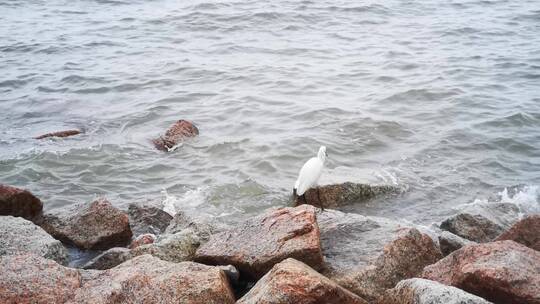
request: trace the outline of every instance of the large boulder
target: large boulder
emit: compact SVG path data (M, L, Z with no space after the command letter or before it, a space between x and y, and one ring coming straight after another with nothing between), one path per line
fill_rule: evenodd
M83 249L107 249L112 247L129 245L132 235L127 214L116 208L106 199L102 198L88 204L80 204L63 210L55 214L44 214L39 221L39 225L46 231L54 237L66 243L71 244Z
M33 223L20 217L4 216L0 216L0 256L7 255L12 255L24 253L32 253L50 259L54 260L59 263L65 265L68 263L68 252L61 242L55 239L48 234L41 228Z
M47 304L64 303L72 299L75 290L81 286L81 276L78 270L64 267L51 260L47 259L31 254L24 254L22 255L0 256L0 303L13 303L11 304L26 303Z
M394 288L386 291L382 297L378 300L377 304L489 304L491 303L477 296L468 293L460 289L429 280L417 278L400 281Z
M164 304L173 303L213 303L220 304L235 303L235 297L225 274L221 269L191 262L174 263L164 261L149 255L143 255L132 259L114 268L95 274L90 275L88 281L84 282L83 286L76 291L73 299L69 303L111 304L116 303L160 303Z
M536 304L540 303L540 252L534 250L513 241L499 241L490 243L468 245L458 250L436 263L425 268L421 277L431 280L437 281L443 284L453 286L484 298L495 303Z
M275 265L267 274L263 276L249 292L236 303L241 304L261 303L274 304L313 304L317 303L334 304L368 304L365 300L338 285L334 282L320 274L305 264L296 260L289 258Z
M540 214L534 214L526 217L516 223L508 230L499 236L496 240L512 240L516 242L520 243L530 248L540 251Z
M318 215L318 221L320 229L322 246L327 268L321 273L368 301L374 301L387 289L392 288L401 280L418 276L425 266L432 264L442 258L442 254L433 239L427 234L421 232L412 225L382 218L345 213L333 210L328 210Z
M291 257L301 261L316 269L321 269L323 262L319 231L316 219L316 208L306 205L293 208L288 207L270 210L259 216L250 219L226 231L212 235L207 243L200 246L196 253L195 260L209 265L234 265L247 279L259 279L277 263L287 258Z
M308 189L305 194L305 200L300 197L295 197L295 206L303 204L309 204L317 207L334 208L344 205L361 202L374 198L374 197L391 193L396 193L400 191L399 188L388 185L371 185L347 182L345 183L320 186L315 188Z
M29 191L6 185L0 184L0 215L9 215L26 218L31 220L42 213L43 205L41 201L31 193Z
M466 213L460 213L443 221L440 226L441 229L448 231L454 234L474 242L488 242L494 239L504 231L504 228L481 215L474 215Z
M74 129L72 130L67 130L54 132L48 133L39 136L33 137L36 139L42 139L52 137L58 137L62 138L80 134L82 132L79 130Z
M148 205L130 204L128 208L128 213L130 226L134 236L138 236L144 234L151 234L158 235L164 232L170 223L173 217L171 215L159 208L154 206Z
M156 148L163 151L169 151L184 140L184 139L197 136L199 132L198 128L191 122L184 120L178 120L166 131L165 135L155 139L152 141Z

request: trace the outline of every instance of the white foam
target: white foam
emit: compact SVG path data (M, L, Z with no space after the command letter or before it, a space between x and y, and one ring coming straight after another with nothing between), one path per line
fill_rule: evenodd
M529 185L516 190L514 194L509 193L508 188L504 188L501 192L497 193L497 197L495 200L491 200L483 198L479 198L475 199L472 203L465 205L472 205L470 204L481 205L488 205L494 203L511 203L515 205L519 208L521 215L536 213L540 213L540 203L539 199L540 195L540 187L535 185Z
M164 197L162 201L163 206L162 209L166 212L173 216L180 210L185 211L189 211L194 208L198 207L204 203L206 199L205 193L206 191L206 187L200 187L195 189L189 190L179 197L168 193L166 189L163 189L161 192Z

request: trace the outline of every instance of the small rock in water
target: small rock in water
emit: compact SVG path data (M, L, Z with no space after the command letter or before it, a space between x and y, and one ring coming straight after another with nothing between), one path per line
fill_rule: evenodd
M25 253L32 253L55 261L66 266L68 262L68 252L61 242L55 239L44 231L42 228L27 220L19 217L5 216L0 216L0 257L4 255L11 255Z
M0 215L9 215L26 218L26 219L33 220L37 216L39 216L42 212L43 205L41 201L31 193L29 191L6 185L0 184Z
M260 279L252 289L237 302L239 304L264 303L281 304L314 304L318 303L333 304L367 304L366 301L315 271L307 265L291 258L289 258L277 264L264 276Z
M54 237L66 243L71 244L83 249L106 249L118 246L126 246L130 242L132 235L127 214L113 206L110 202L103 198L101 198L89 204L79 204L55 214L44 214L38 223L42 228Z
M442 258L442 253L432 238L428 235L419 231L414 225L377 217L365 216L332 210L327 210L318 215L322 247L325 258L325 268L321 273L361 297L369 301L375 301L386 289L393 288L399 281L417 276L421 273L424 267L434 263Z
M320 186L318 187L309 189L305 194L305 201L299 197L296 197L294 204L297 206L306 203L320 208L322 203L323 208L334 208L349 204L361 202L374 198L374 197L391 193L396 193L400 191L397 187L386 185L372 185L347 182L346 183Z
M474 242L488 242L494 239L504 231L504 228L496 224L490 220L480 215L473 215L466 213L461 213L447 219L441 223L440 228L447 231Z
M317 269L321 269L323 262L319 234L319 230L316 219L315 208L306 204L295 208L286 208L272 209L261 215L248 220L226 231L212 235L209 241L201 246L197 251L195 260L204 263L212 265L233 265L239 269L243 276L252 279L260 278L277 263L287 258L292 257L301 261Z
M178 120L166 131L165 135L158 138L152 141L156 148L163 151L169 151L172 149L186 138L198 136L199 132L198 128L192 123L186 120Z
M489 304L491 303L477 296L468 293L460 289L454 287L441 284L437 282L418 278L402 280L392 289L387 290L382 297L378 300L377 304L464 304Z
M62 137L67 137L80 134L81 133L83 133L79 130L64 130L66 131L62 131L47 133L33 138L36 139L42 139L52 137L59 137L64 138Z
M443 284L453 286L484 298L495 303L536 304L540 303L540 252L534 250L513 241L498 241L489 243L468 245L458 250L436 263L425 268L421 277L431 280L437 281Z
M497 241L504 240L511 240L515 241L535 250L540 251L540 214L531 215L524 218L516 223L507 231L502 234L496 239Z
M157 207L148 205L130 204L128 208L128 213L130 226L134 236L138 236L142 234L151 234L158 235L164 232L173 217L168 213Z

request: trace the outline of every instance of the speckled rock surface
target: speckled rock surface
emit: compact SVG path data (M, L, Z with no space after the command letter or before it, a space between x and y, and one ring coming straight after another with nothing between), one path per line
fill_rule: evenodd
M5 216L0 216L0 256L28 253L32 253L46 258L54 260L59 263L65 265L68 263L68 252L61 242L55 239L44 231L42 228L27 220L19 217Z
M173 234L164 234L158 237L157 241L152 244L139 246L130 251L132 256L137 256L145 254L150 254L163 260L173 262L190 261L194 259L195 253L200 244L200 240L194 232L188 229L181 232Z
M446 256L456 250L466 245L472 244L476 243L475 242L465 239L452 233L448 231L441 231L438 237L439 242L439 246L444 256Z
M494 239L504 231L504 228L481 215L473 215L466 213L460 213L447 219L441 223L440 228L466 239L476 242L488 242Z
M26 218L31 220L42 213L43 203L29 191L6 185L0 184L0 215L9 215Z
M102 198L88 204L80 204L63 210L58 213L52 214L44 214L38 223L46 231L54 237L66 243L71 244L83 249L106 249L119 246L126 246L130 242L132 235L127 214L116 208L106 199Z
M286 208L272 209L259 216L253 218L237 225L229 230L212 235L209 241L197 249L195 260L209 265L235 265L244 276L256 279L261 277L277 263L289 257L297 259L317 269L321 269L323 261L321 249L319 230L316 219L315 208L306 204L295 208Z
M295 198L295 205L297 206L306 203L320 208L322 203L325 208L333 208L353 203L357 203L371 199L375 197L387 194L400 192L399 188L388 185L372 185L347 182L346 183L320 186L306 191L305 196L306 201L300 198Z
M516 223L508 230L499 236L496 240L512 240L535 250L540 251L540 214L536 214L525 217Z
M186 138L198 136L199 132L198 128L191 122L184 120L178 120L166 131L165 135L153 140L153 142L156 148L163 151L168 151L178 144Z
M25 254L21 255L0 256L0 303L11 304L36 303L37 304L57 304L64 303L72 298L74 294L74 290L81 286L81 276L78 270L64 267L53 261L33 254Z
M318 303L323 304L368 304L365 300L338 285L334 282L320 274L305 264L293 259L286 259L273 267L266 275L262 277L252 289L236 303L241 304L261 303L270 304L314 304Z
M229 227L222 223L206 218L193 218L180 211L175 214L168 227L166 228L165 233L170 234L174 234L183 231L187 229L195 233L198 237L202 244L210 239L210 235L226 230Z
M424 279L416 278L402 281L397 284L395 288L387 290L382 297L378 300L377 304L490 304L491 302L474 295L468 293L460 289L450 286L445 285L440 283Z
M442 258L442 253L430 237L407 224L383 218L371 217L331 210L318 214L318 221L321 233L321 239L326 267L321 273L368 301L374 301L387 289L392 288L401 280L418 276L425 266L432 264Z
M158 235L164 232L173 217L161 209L157 207L144 204L130 204L128 208L128 213L130 226L134 236L138 236L144 234L151 234Z
M143 245L146 245L155 243L156 239L156 236L153 234L144 234L140 235L131 242L129 246L129 249L133 249Z
M223 271L218 268L190 262L174 263L164 261L149 255L144 255L132 259L112 269L89 275L88 280L83 282L83 286L76 291L74 298L67 303L117 304L124 303L141 303L150 304L154 303L167 304L171 303L202 304L221 304L234 303L235 299L226 276Z
M468 245L458 250L436 263L425 268L421 277L431 280L437 281L446 285L451 285L484 298L495 303L519 303L523 304L540 303L540 256L540 252L534 250L513 241L499 241L490 243Z

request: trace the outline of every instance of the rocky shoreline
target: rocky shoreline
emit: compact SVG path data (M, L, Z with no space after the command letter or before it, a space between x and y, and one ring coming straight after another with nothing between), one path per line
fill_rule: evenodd
M498 203L466 209L433 227L419 226L406 222L327 209L323 212L312 205L268 209L258 216L232 226L221 223L191 219L180 211L174 217L155 206L132 203L127 210L120 210L104 198L53 213L43 213L43 203L29 191L0 184L0 274L0 303L382 303L540 303L540 214L522 214L518 206L508 203ZM389 188L347 183L312 190L322 193L311 204L336 207L361 198L391 192ZM68 258L68 247L94 251L98 255L81 265L74 265Z

